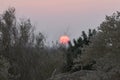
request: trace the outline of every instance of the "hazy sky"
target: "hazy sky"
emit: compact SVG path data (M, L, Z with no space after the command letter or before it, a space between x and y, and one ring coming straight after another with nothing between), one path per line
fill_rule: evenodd
M79 36L80 36L82 30L86 30L90 28L96 28L104 19L106 14L107 15L111 15L113 12L120 11L120 0L0 0L0 14L9 7L15 7L16 9L16 15L20 17L30 18L33 23L36 27L37 31L40 31L47 35L48 40L57 40L61 34L62 35L65 32L70 35L70 38L76 38ZM67 31L68 29L68 33Z

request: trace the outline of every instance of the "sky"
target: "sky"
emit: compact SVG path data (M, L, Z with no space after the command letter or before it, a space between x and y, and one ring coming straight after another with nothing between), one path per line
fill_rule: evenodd
M69 35L70 39L77 38L81 35L81 31L85 30L86 32L89 28L93 29L98 27L103 20L104 22L105 15L113 15L111 14L117 11L120 11L120 0L0 0L0 14L1 14L9 7L15 7L16 9L16 16L20 18L30 18L34 26L35 24L36 28L36 32L40 31L41 32L44 34L49 42L58 40L60 36L65 34Z

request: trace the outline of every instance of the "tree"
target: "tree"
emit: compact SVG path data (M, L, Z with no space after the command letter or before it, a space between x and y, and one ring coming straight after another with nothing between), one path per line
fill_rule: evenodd
M120 79L119 75L120 77L120 63L119 65L120 59L120 53L119 55L120 51L120 13L118 12L116 13L115 13L111 16L106 16L106 20L103 22L102 23L98 29L99 30L96 36L91 40L92 42L92 44L86 48L85 47L84 55L82 55L82 59L83 65L90 63L92 61L96 61L96 64L94 64L94 67L97 71L96 75L97 74L99 74L102 80L111 80L115 79L118 80Z
M45 44L44 46L45 41L45 38L43 34L41 33L39 33L36 37L36 48L40 49L43 48L44 48Z
M13 35L12 34L14 26L15 20L16 22L15 15L14 16L15 9L14 8L10 8L6 11L5 12L1 17L0 24L1 40L1 44L2 48L1 46L2 54L7 57L10 56L10 46L12 45L11 41L12 43L12 37Z
M67 72L71 71L74 72L80 70L81 70L81 65L80 65L76 67L74 67L78 64L77 60L79 56L80 57L83 53L82 54L82 50L84 46L88 46L91 42L90 41L93 36L95 36L96 32L95 28L94 30L89 29L88 35L84 32L86 31L82 31L82 36L77 39L78 40L73 39L73 45L71 41L70 40L69 45L66 55L66 66L65 64L67 71L66 69ZM91 69L92 64L87 64L89 65L84 66L84 69Z
M2 56L0 56L0 80L8 80L9 79L9 75L8 70L10 66L9 62L6 60L8 59L6 59Z
M41 62L38 62L40 57L40 52L37 52L35 48L35 44L36 44L38 40L36 40L34 36L37 36L34 34L33 27L33 26L28 18L28 20L23 19L22 21L18 22L15 16L15 10L14 8L10 8L4 12L0 17L0 56L2 56L8 61L10 65L8 69L9 79L16 80L31 80L35 79L37 80L38 78L39 73L37 69L39 69L39 68L38 64ZM41 32L41 34L43 36L38 36L40 37L38 38L43 40L38 42L41 43L43 43L38 45L44 47L44 43L43 38L44 37ZM35 62L37 66L33 66L33 65ZM35 73L36 73L36 75L32 75Z

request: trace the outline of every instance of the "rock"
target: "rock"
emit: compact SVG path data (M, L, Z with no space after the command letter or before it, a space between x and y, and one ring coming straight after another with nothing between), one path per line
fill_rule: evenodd
M94 71L89 71L81 70L83 71L79 71L72 73L67 73L56 75L53 77L47 80L83 80L84 76L86 76L88 74L93 72Z

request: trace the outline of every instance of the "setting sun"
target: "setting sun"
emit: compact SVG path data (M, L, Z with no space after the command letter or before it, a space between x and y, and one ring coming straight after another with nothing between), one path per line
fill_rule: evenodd
M64 35L60 37L59 42L62 44L67 44L70 40L70 38L68 36Z

